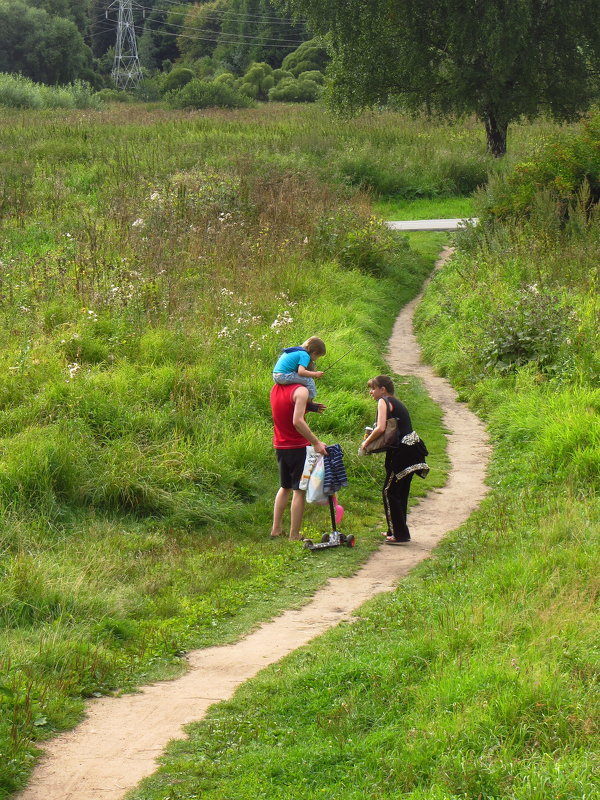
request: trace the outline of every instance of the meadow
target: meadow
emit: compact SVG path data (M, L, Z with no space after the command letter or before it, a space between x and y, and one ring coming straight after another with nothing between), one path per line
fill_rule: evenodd
M189 726L189 740L172 744L159 772L129 796L134 800L218 799L382 798L532 800L595 800L600 763L598 609L600 431L598 263L598 216L585 182L574 189L567 204L539 180L528 209L513 216L490 219L456 238L457 256L433 280L418 313L419 335L427 356L488 423L495 447L489 478L492 491L480 509L387 597L366 604L354 624L343 624L245 684L231 701L217 705L203 722ZM523 197L519 183L495 184L493 196L476 196L473 207L487 213L496 195ZM561 147L551 144L525 163L537 177L544 171L538 164Z
M428 274L441 239L405 238L388 232L378 221L379 203L455 202L503 167L487 159L479 126L408 119L398 114L369 115L351 122L330 118L321 108L266 107L251 111L190 114L148 106L120 106L102 111L6 111L0 121L0 356L4 367L0 372L0 575L0 798L23 785L35 757L35 742L76 723L86 697L123 690L181 670L184 650L230 640L280 608L297 603L331 574L349 574L378 545L380 463L352 458L364 427L374 415L365 380L386 369L382 357L395 315ZM347 510L344 529L358 538L359 547L315 558L290 542L268 540L272 497L277 487L268 404L270 369L281 346L300 342L311 333L327 341L329 363L351 351L321 382L319 396L329 410L311 423L326 441L339 441L347 452L351 487L341 499ZM447 467L439 413L416 382L408 383L403 396L431 450L432 473L425 485L415 485L415 497L444 482ZM556 130L550 124L514 128L512 160ZM310 508L304 531L311 536L325 523L323 510ZM459 551L471 560L470 544Z
M348 461L352 489L346 500L346 530L356 534L360 547L317 561L296 546L268 540L272 498L277 487L268 404L271 368L280 348L317 332L328 342L330 362L351 351L323 384L320 396L330 409L312 424L327 441L340 441L351 455L374 411L364 383L385 368L381 357L396 311L419 288L435 254L422 257L384 229L371 214L370 198L327 159L329 173L321 170L326 149L345 155L342 124L332 133L323 111L188 115L144 107L120 107L104 111L5 111L0 124L1 281L0 556L0 794L4 797L24 782L35 756L35 742L76 723L86 698L180 672L185 649L230 640L279 608L295 603L331 575L349 573L376 547L379 517L377 465ZM405 389L432 450L431 487L443 483L446 468L439 414L415 383ZM307 512L305 533L314 535L326 521L321 508ZM356 142L366 142L367 129L357 125Z

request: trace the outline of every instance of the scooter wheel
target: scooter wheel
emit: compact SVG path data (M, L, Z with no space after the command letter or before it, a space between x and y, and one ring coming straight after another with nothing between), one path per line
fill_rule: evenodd
M354 547L355 545L355 537L352 535L347 535L345 541L346 546L350 547Z
M303 543L303 546L305 549L309 549L313 547L314 546L314 542L310 539L305 539Z
M322 535L321 540L322 543L328 543L330 540L330 534L326 533Z

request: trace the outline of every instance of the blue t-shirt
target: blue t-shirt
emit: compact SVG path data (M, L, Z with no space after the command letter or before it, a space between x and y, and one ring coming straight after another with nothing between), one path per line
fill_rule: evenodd
M310 354L303 347L291 347L285 349L273 368L273 372L285 374L298 371L298 367L301 365L307 368L311 360Z

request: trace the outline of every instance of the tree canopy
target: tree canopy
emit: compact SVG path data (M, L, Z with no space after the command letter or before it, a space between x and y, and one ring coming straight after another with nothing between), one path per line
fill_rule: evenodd
M545 112L557 119L571 120L587 108L594 91L595 65L600 54L600 17L597 0L419 0L329 0L279 0L291 12L307 17L314 32L328 35L332 56L332 103L350 111L382 103L395 96L408 107L448 113L474 113L485 124L489 152L497 156L504 154L509 123Z
M51 84L68 83L81 75L88 67L90 59L90 52L74 22L68 19L52 16L45 9L32 7L26 3L19 0L0 0L0 72L19 72L35 81Z

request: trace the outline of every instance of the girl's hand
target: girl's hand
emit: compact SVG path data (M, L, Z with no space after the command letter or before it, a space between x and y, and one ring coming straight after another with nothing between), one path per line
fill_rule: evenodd
M314 378L321 378L324 374L324 372L322 371L317 371L315 372L314 373Z

